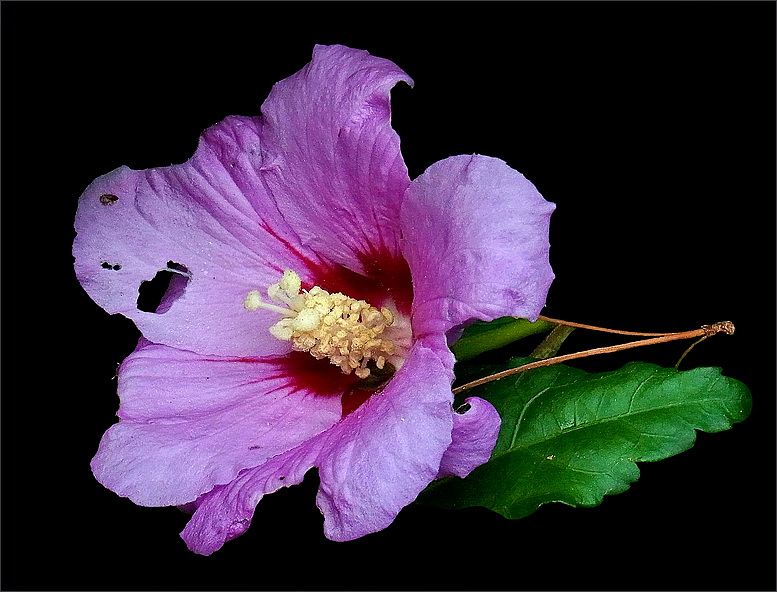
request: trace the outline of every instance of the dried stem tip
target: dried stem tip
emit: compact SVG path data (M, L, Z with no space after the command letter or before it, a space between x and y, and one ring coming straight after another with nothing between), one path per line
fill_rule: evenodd
M706 326L701 326L704 331L706 337L714 335L720 332L724 332L728 335L734 334L735 330L734 324L730 321L722 321Z

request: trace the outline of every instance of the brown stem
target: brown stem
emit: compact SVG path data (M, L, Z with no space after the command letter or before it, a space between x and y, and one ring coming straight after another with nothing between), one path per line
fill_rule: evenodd
M525 371L564 362L570 360L594 355L612 353L627 349L677 340L696 338L705 338L723 332L730 335L734 333L734 325L729 320L690 331L676 333L660 334L656 337L634 341L618 345L591 349L579 352L536 361L524 365L499 372L462 385L453 389L454 394ZM562 324L584 328L592 328L584 325L562 322ZM559 322L554 320L541 317L549 322ZM625 332L609 331L624 334L634 334Z
M674 334L675 333L651 333L635 332L610 329L589 325L550 318L540 315L538 319L542 320L560 325L597 331L625 335L651 337L656 337Z

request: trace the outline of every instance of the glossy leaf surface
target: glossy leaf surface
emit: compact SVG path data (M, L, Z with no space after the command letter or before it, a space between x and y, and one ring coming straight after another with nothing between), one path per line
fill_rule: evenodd
M560 502L573 506L595 506L602 502L604 495L624 492L640 475L636 462L660 460L689 449L695 443L696 431L719 432L746 418L752 408L749 390L740 382L721 375L718 367L679 371L635 361L616 371L594 374L562 365L546 367L509 377L468 391L467 396L476 395L491 401L503 418L500 434L490 461L477 469L465 479L453 478L436 482L422 495L419 501L450 508L485 506L509 518L520 518L532 513L543 503ZM515 358L509 365L518 366L529 360Z

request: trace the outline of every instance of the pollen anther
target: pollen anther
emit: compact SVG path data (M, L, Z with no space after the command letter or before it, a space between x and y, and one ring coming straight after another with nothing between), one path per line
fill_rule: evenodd
M397 353L394 342L384 335L384 330L394 323L394 314L387 308L376 309L365 301L352 298L340 293L331 293L317 286L307 291L301 289L301 278L293 271L287 269L278 283L268 286L267 296L277 304L265 303L257 290L249 291L243 303L247 310L267 309L284 316L270 328L270 333L278 339L291 342L294 350L308 352L317 359L327 358L346 374L353 373L360 378L367 378L371 372L367 365L373 360L376 368L383 369L386 361Z

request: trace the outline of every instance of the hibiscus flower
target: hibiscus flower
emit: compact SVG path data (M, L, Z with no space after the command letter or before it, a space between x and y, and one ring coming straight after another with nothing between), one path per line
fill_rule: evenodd
M258 117L231 116L205 131L193 158L180 165L137 171L123 166L95 180L79 199L74 249L76 276L90 296L109 313L120 313L135 321L143 336L118 371L119 421L106 431L91 465L95 476L106 487L142 506L181 506L195 512L181 535L191 550L208 555L247 529L261 496L300 481L315 466L321 480L316 502L324 516L324 534L332 540L345 541L385 528L436 477L463 476L490 458L501 420L489 402L473 397L454 410L452 391L454 358L448 347L468 323L509 315L535 319L542 308L553 276L548 260L548 224L553 205L545 201L530 182L499 159L476 155L455 156L436 163L411 182L390 119L389 91L398 81L413 81L392 62L343 46L316 46L310 64L274 86ZM160 273L171 281L155 310L138 307L138 291Z

